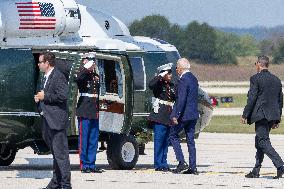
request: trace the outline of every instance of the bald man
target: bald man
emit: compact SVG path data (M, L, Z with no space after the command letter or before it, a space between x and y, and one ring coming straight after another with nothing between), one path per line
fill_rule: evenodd
M192 174L197 175L198 173L196 167L196 153L194 137L195 129L196 122L199 117L198 108L198 81L196 77L190 72L190 65L189 61L185 58L180 58L177 63L176 71L179 77L176 89L176 99L171 116L171 118L173 125L170 131L170 141L172 145L175 152L176 157L179 162L178 167L172 172L177 173ZM180 144L179 133L184 129L186 135L187 143L189 154L189 168L185 160Z

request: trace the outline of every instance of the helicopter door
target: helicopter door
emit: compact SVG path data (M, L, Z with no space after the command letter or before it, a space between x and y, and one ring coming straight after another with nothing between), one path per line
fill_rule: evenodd
M34 100L35 88L35 82L37 78L36 71L36 64L31 50L27 49L0 49L0 117L0 127L5 129L0 130L0 137L11 137L15 135L15 139L20 140L20 136L16 136L17 134L22 133L27 133L26 131L32 127L30 127L33 123L34 117L38 116L35 110Z
M108 56L100 57L98 54L97 66L98 72L100 76L100 98L99 96L100 105L99 120L100 130L102 131L114 133L121 133L123 128L124 123L125 109L125 76L122 62L120 57L114 56Z

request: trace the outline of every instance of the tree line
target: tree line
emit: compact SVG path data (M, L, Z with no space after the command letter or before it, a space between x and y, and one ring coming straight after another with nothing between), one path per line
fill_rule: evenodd
M272 56L274 63L280 63L284 61L284 41L280 36L275 43L275 39L269 39L258 41L251 35L244 35L240 36L232 33L223 32L205 23L200 23L196 21L191 22L185 27L175 24L171 24L166 17L159 15L145 16L142 20L136 20L130 24L129 29L131 34L134 35L147 36L164 40L176 46L182 56L196 61L200 63L219 64L237 64L237 57L265 55Z

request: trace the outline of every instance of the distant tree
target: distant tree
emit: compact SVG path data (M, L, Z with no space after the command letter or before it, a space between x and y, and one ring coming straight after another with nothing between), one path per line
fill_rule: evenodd
M216 46L215 57L218 62L218 63L225 64L235 64L237 63L237 59L236 56L237 52L240 47L239 42L240 41L238 36L234 34L230 33L220 32L222 31L216 31L217 38L216 42Z
M190 59L197 59L203 62L210 63L216 63L216 60L214 55L216 50L216 43L217 37L214 28L205 23L201 24L200 24L196 21L194 21L189 24L188 25L185 30L184 51Z
M184 50L186 45L184 41L186 40L186 37L184 29L182 29L179 25L175 24L171 26L169 31L168 42L176 46L182 56L186 56L186 54Z
M259 44L260 54L268 56L272 55L272 54L274 50L274 44L272 40L262 40Z
M278 64L283 63L284 61L284 40L282 40L279 45L279 46L273 53L273 63Z
M238 52L238 56L255 56L259 54L260 52L259 47L258 49L258 44L256 40L253 36L249 35L243 35L245 36L241 36L240 41L240 48Z
M135 20L129 27L130 32L132 35L149 36L147 37L158 38L164 40L168 40L169 38L169 34L171 25L169 21L166 17L159 15L153 15L151 16L147 16L145 17L141 20Z

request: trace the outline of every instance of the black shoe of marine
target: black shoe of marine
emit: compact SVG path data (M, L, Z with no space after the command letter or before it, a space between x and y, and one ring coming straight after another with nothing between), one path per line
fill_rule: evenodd
M88 168L83 168L81 171L81 173L91 173L91 170Z
M103 173L104 171L104 170L97 168L93 168L95 169L91 169L89 170L93 173Z

